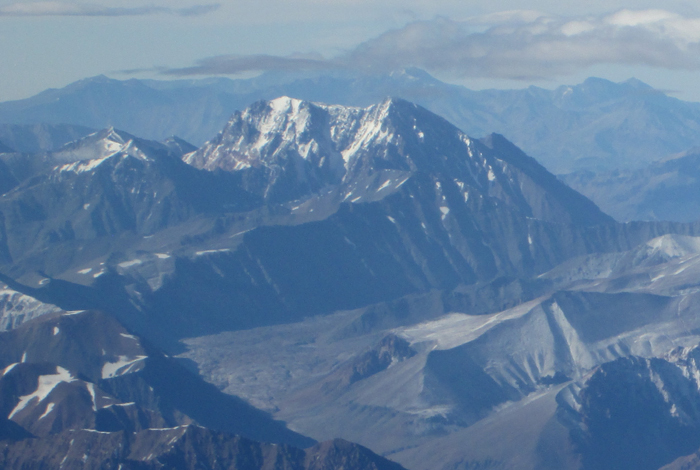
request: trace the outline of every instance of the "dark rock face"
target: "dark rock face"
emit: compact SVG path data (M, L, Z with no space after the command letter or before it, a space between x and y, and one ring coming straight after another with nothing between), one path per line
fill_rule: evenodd
M194 423L271 442L284 442L301 446L310 445L313 441L288 430L280 423L236 397L224 394L151 346L141 338L130 334L112 317L96 312L85 312L73 315L48 315L27 323L14 330L0 334L0 367L5 368L0 380L0 416L11 420L33 435L43 437L71 429L89 429L102 432L137 432L144 429L170 427Z
M348 380L349 384L366 378L388 368L394 362L399 362L411 357L416 354L410 347L409 343L405 339L392 335L388 335L372 350L359 357L353 362Z
M387 369L393 365L413 357L416 353L405 339L389 334L382 339L376 346L353 359L322 380L320 384L320 389L323 395L328 397L337 396L355 383L361 381Z
M98 312L82 312L77 314L46 315L0 335L0 465L5 469L51 469L55 468L122 469L318 469L399 470L403 468L358 445L343 441L334 441L304 450L291 446L307 447L315 442L292 431L234 396L225 395L146 343L142 338L130 334L114 319ZM274 444L258 442L222 431L236 432ZM387 346L394 350L395 341L388 341Z
M621 358L600 367L586 382L578 394L576 410L562 404L559 415L572 426L571 437L582 457L583 469L657 469L695 451L700 445L700 395L694 374L697 369L699 349L678 350L666 360L631 357Z
M67 431L44 439L28 439L14 443L0 443L0 464L6 469L22 469L39 470L59 468L158 470L163 469L186 470L204 469L221 470L339 470L343 469L364 470L401 470L403 467L379 456L361 446L340 440L326 442L305 450L283 445L263 444L240 437L212 431L195 426L185 426L177 428L146 430L133 434L122 432L103 433L86 430Z
M312 470L320 470L345 469L399 470L403 467L395 463L382 458L373 453L366 448L340 439L320 443L306 451L305 464L305 468Z

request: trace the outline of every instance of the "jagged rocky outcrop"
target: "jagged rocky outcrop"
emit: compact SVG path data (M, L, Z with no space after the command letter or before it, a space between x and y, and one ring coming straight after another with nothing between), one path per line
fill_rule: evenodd
M678 348L663 358L624 357L602 365L584 382L571 387L561 393L559 418L570 425L572 439L581 454L583 469L657 469L695 451L700 445L700 397L698 375L699 348Z
M42 437L73 429L89 429L101 432L135 432L145 429L197 424L270 442L290 443L302 446L310 445L312 441L285 428L284 424L276 421L236 397L224 394L140 338L131 334L110 316L97 312L80 312L72 314L55 314L45 315L8 332L0 333L0 416L14 422L32 435Z
M122 432L102 433L85 430L67 431L44 439L30 439L9 443L0 441L0 463L5 469L40 470L60 468L143 470L189 470L202 469L225 470L282 470L292 468L302 470L401 470L403 467L373 453L367 448L338 439L303 450L286 445L265 444L195 426L183 426L178 428L146 430L130 434Z
M293 468L323 470L355 469L360 470L398 470L404 468L360 446L339 439L312 446L312 440L288 430L280 423L236 398L222 393L146 343L143 339L129 333L113 319L99 312L44 315L0 335L0 467L7 469L93 468L98 469L192 469L199 468L252 470Z
M0 290L0 331L4 331L13 329L25 322L42 315L53 313L62 312L60 308L54 305L42 302L28 295L26 295L12 289L5 285Z

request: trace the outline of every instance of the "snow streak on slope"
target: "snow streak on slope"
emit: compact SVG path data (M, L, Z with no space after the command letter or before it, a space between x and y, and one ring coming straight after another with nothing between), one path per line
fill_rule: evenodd
M139 364L139 362L147 358L147 356L138 356L134 358L130 358L127 356L120 356L116 362L109 362L104 364L102 370L102 379L107 379L135 372L143 368L143 364Z
M69 383L76 380L69 371L58 366L56 368L56 374L43 376L39 376L37 388L33 393L21 397L19 402L12 411L9 416L11 420L16 414L24 409L28 405L34 401L41 403L53 390L59 383Z

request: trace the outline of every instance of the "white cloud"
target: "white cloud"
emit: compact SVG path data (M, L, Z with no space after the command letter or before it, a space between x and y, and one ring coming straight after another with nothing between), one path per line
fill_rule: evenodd
M577 73L588 67L604 64L641 65L673 70L700 70L700 18L688 18L663 10L623 10L610 15L569 17L547 15L534 11L510 11L456 21L445 18L414 22L399 29L389 31L331 59L304 59L268 56L224 56L207 59L190 68L165 71L172 74L231 74L256 70L277 70L343 68L381 72L415 66L426 70L456 77L468 77L528 80L559 77Z
M0 6L0 16L139 16L155 14L168 14L182 16L193 16L208 13L219 8L220 4L197 5L183 8L160 7L156 6L134 7L110 7L96 4L63 2L59 1L40 1L34 2L13 3L5 6Z
M676 20L681 18L680 16L670 12L662 10L645 10L639 11L627 10L623 10L608 16L602 20L606 23L616 26L631 26L629 27L650 25L661 22L666 22L670 20Z
M244 56L229 55L208 58L200 61L194 66L182 68L160 70L160 72L169 75L183 76L194 75L213 75L220 74L224 75L237 74L253 71L269 71L274 70L283 71L316 70L326 70L344 67L344 65L330 60L308 56L294 56L282 57L266 55L250 55ZM126 73L138 71L123 71Z

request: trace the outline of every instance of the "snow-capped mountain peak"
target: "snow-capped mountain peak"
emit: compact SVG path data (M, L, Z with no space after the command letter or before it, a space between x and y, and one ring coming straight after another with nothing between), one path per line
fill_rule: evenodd
M99 159L112 155L121 151L130 145L134 141L135 137L129 134L110 127L106 129L96 132L74 142L67 144L57 151L52 153L53 158L57 161L62 162L72 162Z
M129 134L110 127L87 136L81 139L66 145L57 151L51 154L53 161L60 164L56 169L59 173L66 172L81 173L95 169L103 163L114 158L122 160L129 157L146 162L154 159L154 151L163 153L174 152L166 144L140 139Z
M221 133L199 149L182 157L185 162L200 169L253 172L244 179L250 182L247 190L268 200L287 202L320 194L324 188L340 188L343 200L364 202L384 198L411 176L420 173L437 180L449 174L465 204L470 196L496 198L507 204L517 204L531 217L569 220L582 212L592 213L594 221L602 220L598 210L574 194L538 164L500 136L494 136L482 142L473 140L446 120L412 103L396 98L388 98L377 104L364 108L330 105L299 100L284 96L271 101L261 101L234 115ZM563 209L569 215L559 214L561 202L542 203L533 191L538 192L546 187L548 198L566 194L566 199L582 206L575 210ZM381 192L388 180L393 189ZM451 209L445 203L443 216Z
M359 108L320 104L286 97L281 97L268 102L258 102L242 112L235 114L221 133L198 150L182 157L185 162L198 168L212 171L218 169L227 171L254 170L263 171L268 182L263 193L271 195L276 193L269 188L274 186L285 185L292 198L299 197L329 185L336 185L343 182L360 153L379 144L386 145L393 138L389 135L387 121L391 100L366 108Z
M700 253L700 238L696 237L673 234L668 234L652 239L645 244L651 251L650 255L665 255L668 259L682 257Z

